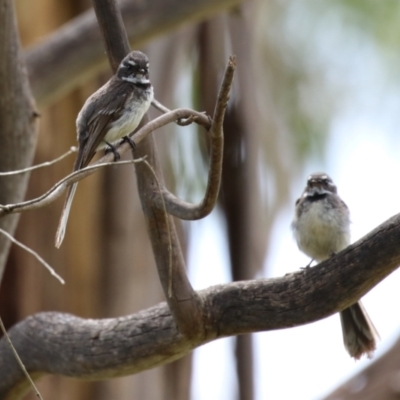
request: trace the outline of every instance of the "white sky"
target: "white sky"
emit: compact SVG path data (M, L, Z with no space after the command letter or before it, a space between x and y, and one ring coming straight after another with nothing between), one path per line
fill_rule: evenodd
M310 262L297 248L290 229L294 202L303 190L307 176L312 172L323 171L330 175L338 187L339 194L350 208L352 224L352 240L356 241L387 219L400 211L399 173L400 169L400 138L396 130L399 125L400 95L396 83L386 80L383 64L374 45L360 39L340 40L340 35L347 37L345 32L331 33L324 21L320 21L321 29L325 29L326 41L319 35L321 49L318 60L327 63L327 79L339 84L346 96L331 125L326 159L324 164L309 163L301 181L297 182L291 203L277 219L272 237L273 242L266 266L269 276L281 276ZM256 383L257 399L288 400L317 400L369 363L368 359L356 362L349 357L343 346L339 315L301 327L271 332L258 333L254 335L256 362ZM192 400L231 400L236 398L237 391L232 350L234 341L230 338L217 341L195 350ZM214 212L210 217L194 223L189 263L191 279L196 289L230 281L226 245L222 238L223 223ZM400 302L400 272L396 271L365 296L363 302L382 339L379 343L375 358L380 356L393 342L400 330L397 306Z

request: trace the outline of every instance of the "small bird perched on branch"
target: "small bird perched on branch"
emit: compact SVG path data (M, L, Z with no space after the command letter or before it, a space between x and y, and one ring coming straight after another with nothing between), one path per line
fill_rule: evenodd
M77 171L87 166L93 157L96 151L106 148L113 152L115 160L120 158L115 146L121 138L134 145L128 135L136 129L153 100L153 88L149 79L149 62L147 56L139 51L133 51L122 60L115 75L110 80L87 99L76 120L79 148L73 171ZM56 235L55 246L59 248L63 240L73 197L77 187L77 182L69 187Z
M315 173L309 176L306 187L301 197L296 201L295 214L292 227L299 249L314 260L320 262L327 259L331 256L347 247L350 243L350 220L348 207L337 194L337 189L328 175L324 173ZM365 353L370 359L376 347L376 341L380 336L361 303L358 302L340 312L344 344L349 354L357 360Z

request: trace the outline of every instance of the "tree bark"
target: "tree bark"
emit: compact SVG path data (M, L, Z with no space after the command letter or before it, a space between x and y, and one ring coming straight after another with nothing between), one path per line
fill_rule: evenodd
M102 379L134 373L176 360L198 346L218 338L254 332L288 328L316 321L346 308L357 301L378 283L397 268L400 263L400 213L381 225L364 237L335 256L313 267L275 279L265 279L237 282L213 287L197 293L204 307L202 323L204 330L204 336L187 337L179 333L168 306L164 303L130 316L103 320L83 319L62 313L43 313L29 317L10 330L11 339L29 371L36 377L44 373L54 373L86 379ZM23 392L27 388L22 373L5 341L0 340L0 369L2 377L0 384L0 398L17 399L9 394L13 391Z
M35 148L37 123L36 122L38 116L31 93L26 70L22 57L16 19L12 0L4 0L0 6L0 143L0 171L11 171L24 168L31 164ZM22 174L10 177L0 177L0 204L19 202L23 199L26 190L29 174ZM0 283L3 275L5 263L7 259L10 243L4 236L0 234ZM12 234L14 233L19 217L13 214L4 218L0 223L0 227Z

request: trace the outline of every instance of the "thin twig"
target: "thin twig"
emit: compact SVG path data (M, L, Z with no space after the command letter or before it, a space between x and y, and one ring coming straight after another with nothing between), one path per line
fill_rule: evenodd
M211 128L211 123L209 118L206 114L193 110L185 108L182 108L170 111L150 121L139 130L132 135L131 137L136 144L140 143L149 133L168 124L169 123L179 121L177 120L189 119L193 118L193 121L200 125L204 126L207 130ZM120 147L125 146L126 150L129 148L129 144L125 143Z
M2 320L0 316L0 326L5 338L6 338L7 342L23 372L30 383L30 384L35 392L37 397L41 400L43 400L43 398L40 393L30 376L12 343L6 330Z
M0 176L8 176L20 174L29 172L41 168L50 166L60 161L68 156L73 153L77 151L77 147L73 146L68 151L59 157L51 161L49 161L33 166L19 170L12 171L6 172L0 172Z
M28 200L24 202L6 205L0 205L0 217L9 214L18 213L39 208L49 204L59 197L61 196L66 187L92 174L97 170L104 167L114 165L121 165L144 161L145 157L139 159L114 162L102 162L102 160L109 158L111 159L112 155L111 154L104 157L96 163L72 173L55 184L52 188L42 195L34 199Z
M182 126L187 126L193 123L193 122L197 122L197 119L195 115L190 115L190 116L186 118L182 117L174 121L177 125ZM157 100L153 98L152 104L154 107L164 114L167 114L173 112ZM202 114L206 115L205 111Z
M65 282L63 278L57 274L53 268L41 257L33 250L17 240L7 232L4 230L0 228L0 233L1 233L5 236L11 241L26 251L34 256L38 261L44 265L46 269L50 272L50 274L60 281L61 284L65 284Z
M169 218L165 205L165 201L164 203L162 188L154 170L152 166L145 160L142 162L148 167L155 179L158 188L162 203L164 204L163 211L164 209L164 215L165 215L168 234L168 241L169 239L168 248L169 257L168 276L168 297L171 298L172 296L172 244L171 231L169 223Z
M164 106L164 105L154 98L152 102L152 105L161 112L165 114L166 113L170 112L171 110Z
M192 115L189 118L177 120L176 123L180 126L186 126L190 125L195 122L196 122L197 117Z

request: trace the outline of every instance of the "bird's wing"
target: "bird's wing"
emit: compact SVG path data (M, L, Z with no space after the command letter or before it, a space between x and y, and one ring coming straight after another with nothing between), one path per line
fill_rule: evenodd
M119 93L116 91L104 91L100 99L92 104L91 109L94 111L89 110L89 115L82 127L80 127L78 135L79 143L79 150L74 169L76 170L87 166L94 155L98 146L99 146L110 128L110 125L115 121L119 119L124 108L127 98L132 95L132 92L124 90ZM104 104L104 108L99 108L99 104L100 100Z

